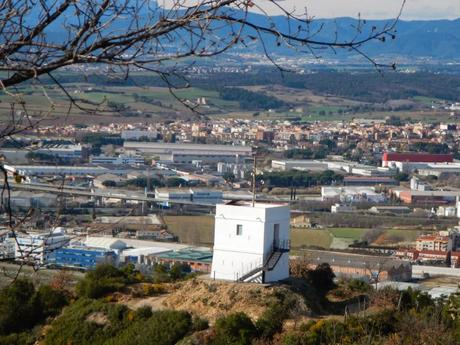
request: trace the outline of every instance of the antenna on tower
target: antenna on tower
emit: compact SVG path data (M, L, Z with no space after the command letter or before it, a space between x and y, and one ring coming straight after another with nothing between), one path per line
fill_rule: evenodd
M252 201L252 207L255 207L256 195L256 191L255 187L256 183L256 153L254 152L253 162L252 185L252 194L253 192Z

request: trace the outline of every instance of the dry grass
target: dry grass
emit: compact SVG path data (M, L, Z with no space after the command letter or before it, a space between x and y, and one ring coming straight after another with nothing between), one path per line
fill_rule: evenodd
M164 216L164 220L167 226L168 230L179 238L179 242L196 245L208 246L212 246L214 239L214 217L210 215L198 216Z
M293 248L309 247L313 246L317 247L321 247L327 249L329 248L332 242L333 238L331 234L326 230L297 229L291 229L291 243Z
M178 284L177 290L171 293L163 300L163 304L166 309L185 310L209 320L212 324L218 318L231 313L240 312L244 312L254 320L258 319L262 314L270 303L276 301L275 292L281 292L293 296L296 300L297 305L295 309L299 315L307 315L310 311L301 295L296 294L285 287L281 286L265 286L258 284L244 284L197 279L195 279Z

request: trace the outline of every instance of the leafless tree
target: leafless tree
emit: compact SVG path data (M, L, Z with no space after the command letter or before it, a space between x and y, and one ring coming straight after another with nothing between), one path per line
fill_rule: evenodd
M318 54L325 48L335 49L342 48L350 50L367 57L362 50L362 46L370 41L394 38L396 21L399 17L380 28L366 26L366 20L358 20L356 28L356 35L350 39L341 39L339 31L329 42L318 38L323 25L312 25L313 19L306 11L301 15L284 7L274 0L270 0L285 16L287 24L280 28L267 16L264 22L255 21L249 12L254 9L267 13L255 0L200 0L194 1L176 0L170 1L168 8L158 6L156 2L145 0L52 0L4 0L0 6L0 71L6 72L1 78L1 86L6 90L27 80L39 80L42 75L53 77L52 73L61 68L77 64L105 64L122 68L126 72L133 67L151 70L166 78L176 73L175 67L165 63L187 57L207 57L219 54L238 44L244 45L251 41L260 41L269 60L272 49L265 44L267 36L274 37L276 46L285 45L302 53ZM369 58L372 63L379 65Z
M44 117L54 109L54 100L48 94L45 82L51 81L69 100L69 106L88 111L86 105L74 98L59 80L55 72L78 65L83 72L90 66L99 66L107 74L128 76L132 70L143 70L156 73L172 91L178 84L187 86L188 82L184 76L181 61L215 56L227 51L234 46L245 47L256 43L260 44L266 57L281 70L285 69L272 57L275 47L287 47L301 54L309 54L316 57L328 50L344 49L362 56L377 68L393 66L378 63L366 54L362 48L368 42L395 38L395 26L400 15L378 28L367 24L365 20L358 20L355 25L355 35L351 38L342 38L338 28L330 40L321 39L320 34L324 27L305 11L301 13L285 8L279 1L267 0L285 16L285 25L277 26L258 0L171 0L166 7L159 6L157 2L146 0L2 0L0 4L0 89L11 98L9 120L0 122L0 143L6 139L14 139L15 135L29 129L37 128ZM39 88L50 105L48 112L31 115L20 87L25 84ZM8 214L10 230L14 232L21 220L15 221L9 200L9 179L1 161L0 172L3 178L2 201L3 210ZM254 9L265 15L263 20L255 20L251 13Z

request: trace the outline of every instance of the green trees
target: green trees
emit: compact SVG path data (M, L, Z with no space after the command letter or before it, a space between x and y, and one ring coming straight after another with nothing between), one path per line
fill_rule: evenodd
M116 187L117 185L117 183L115 181L111 180L106 180L102 182L102 185L106 187Z
M143 188L148 187L149 189L153 189L156 187L163 187L164 185L163 181L162 181L158 178L152 177L149 179L146 177L136 177L138 178L127 180L125 185L130 186L140 187ZM149 183L150 185L147 184Z
M172 187L187 186L187 181L181 178L177 177L171 177L166 180L166 186L168 187Z
M328 263L322 263L317 266L314 270L307 270L304 277L309 284L315 289L319 296L325 296L329 291L335 287L334 279L335 275L332 270Z
M77 285L77 294L82 297L95 298L101 297L108 293L120 290L129 282L128 277L126 273L109 264L103 264L98 266L92 271L88 271L85 276Z
M235 175L234 174L230 172L227 172L222 175L222 176L225 181L229 183L233 183L236 179Z
M37 318L36 314L39 306L35 297L35 289L32 283L27 280L19 279L12 285L3 289L0 293L0 334L6 334L21 331L29 328L35 324ZM17 321L21 319L21 323Z
M318 185L330 185L336 182L339 182L343 180L343 175L337 174L335 172L328 170L320 173L314 173L302 171L292 171L272 172L268 172L257 176L258 181L264 179L265 185L269 186L278 187L308 187Z
M68 297L61 291L55 289L48 285L41 285L36 292L36 297L38 301L38 305L41 312L38 314L41 314L42 318L58 315L64 306L68 305Z
M289 106L284 102L274 97L269 96L263 93L259 92L250 91L245 89L233 87L224 87L219 90L220 97L225 100L232 101L238 101L241 109L249 110L270 109L277 109Z
M135 312L131 311L123 305L106 303L101 300L91 300L83 298L79 300L66 309L62 316L54 321L45 339L45 345L89 344L94 345L174 345L192 330L192 319L189 313L181 311L151 311L149 307L144 307Z
M19 338L25 341L26 336L20 335L13 336L12 334L22 332L30 329L37 324L43 321L48 317L57 315L68 302L66 295L59 291L54 289L47 285L42 285L37 291L31 281L23 279L18 279L11 285L5 288L0 291L0 343L13 339Z
M166 265L157 263L154 267L152 275L152 279L154 283L159 283L175 281L185 278L187 274L191 272L190 266L183 264L175 263L169 267Z
M322 159L326 157L328 153L328 150L323 147L317 147L319 148L312 149L306 148L308 149L291 149L284 151L284 156L285 158L294 159Z
M257 335L257 329L249 317L243 313L235 313L222 318L218 319L215 326L215 337L212 343L214 345L250 345L252 341Z
M145 319L139 319L129 324L127 328L118 335L109 340L104 344L111 345L149 345L153 344L164 345L174 345L180 340L191 330L192 324L192 320L189 313L182 311L157 311L152 313L152 317Z

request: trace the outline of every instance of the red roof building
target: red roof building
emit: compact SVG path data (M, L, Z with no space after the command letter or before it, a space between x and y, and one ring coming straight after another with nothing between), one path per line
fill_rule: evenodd
M418 259L422 261L429 261L433 260L440 261L447 261L450 255L450 252L447 252L435 250L424 250L419 252Z
M424 163L452 163L454 158L453 154L441 154L421 153L405 152L407 153L385 152L382 158L382 166L387 167L389 162L401 162Z

